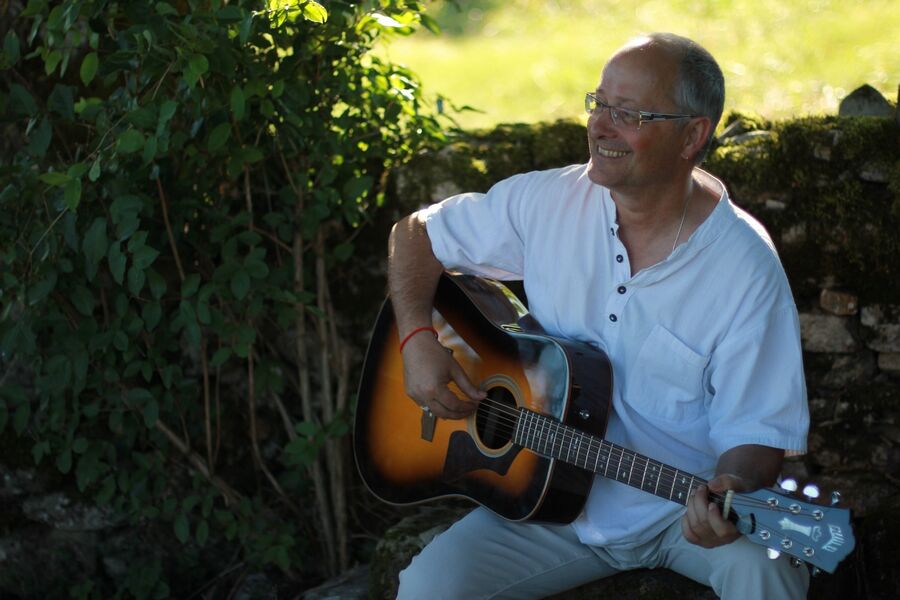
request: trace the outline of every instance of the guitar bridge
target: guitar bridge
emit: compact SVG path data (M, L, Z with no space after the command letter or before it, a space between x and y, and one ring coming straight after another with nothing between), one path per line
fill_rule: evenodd
M436 421L435 415L430 411L423 411L421 418L421 438L426 441L430 442L433 440Z

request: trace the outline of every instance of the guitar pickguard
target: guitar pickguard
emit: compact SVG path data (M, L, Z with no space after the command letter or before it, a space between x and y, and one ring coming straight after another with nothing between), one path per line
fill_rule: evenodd
M462 431L456 431L451 434L448 445L448 450L443 468L442 479L447 482L452 482L460 480L473 471L484 469L494 472L502 476L506 474L521 449L519 446L511 445L507 452L499 456L493 457L486 456L480 450L470 435Z

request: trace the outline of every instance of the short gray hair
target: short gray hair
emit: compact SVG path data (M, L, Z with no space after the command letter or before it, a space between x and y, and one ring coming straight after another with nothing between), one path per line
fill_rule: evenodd
M724 77L720 67L709 51L690 39L670 33L653 33L646 36L650 41L663 47L672 53L679 65L677 81L673 99L681 111L694 115L704 116L710 119L711 129L708 140L695 159L696 164L702 163L712 146L715 131L723 112L725 95Z

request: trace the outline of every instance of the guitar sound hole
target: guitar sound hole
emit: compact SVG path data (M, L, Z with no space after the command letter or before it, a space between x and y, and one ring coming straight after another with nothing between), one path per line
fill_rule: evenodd
M481 402L475 416L477 432L480 440L488 448L496 450L502 448L511 441L514 431L516 404L514 396L507 388L498 386L488 390L486 399Z

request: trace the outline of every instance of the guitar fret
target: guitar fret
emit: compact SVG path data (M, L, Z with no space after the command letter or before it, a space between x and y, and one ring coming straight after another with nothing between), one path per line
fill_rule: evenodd
M608 445L606 457L606 460L604 472L604 476L607 477L608 475L609 464L611 457L611 452L612 446Z
M659 481L660 481L661 469L659 463L653 466L656 472L656 480L654 490L654 495L659 495L658 491Z
M643 490L645 478L646 478L647 468L649 462L648 460L648 463L645 463L641 480L640 489L642 489Z
M634 460L635 456L631 454L630 458L631 460L631 464L628 476L627 483L631 484L632 475L634 468Z
M673 477L673 479L671 489L668 498L671 500L674 494L675 483L676 483L679 470L677 468Z

